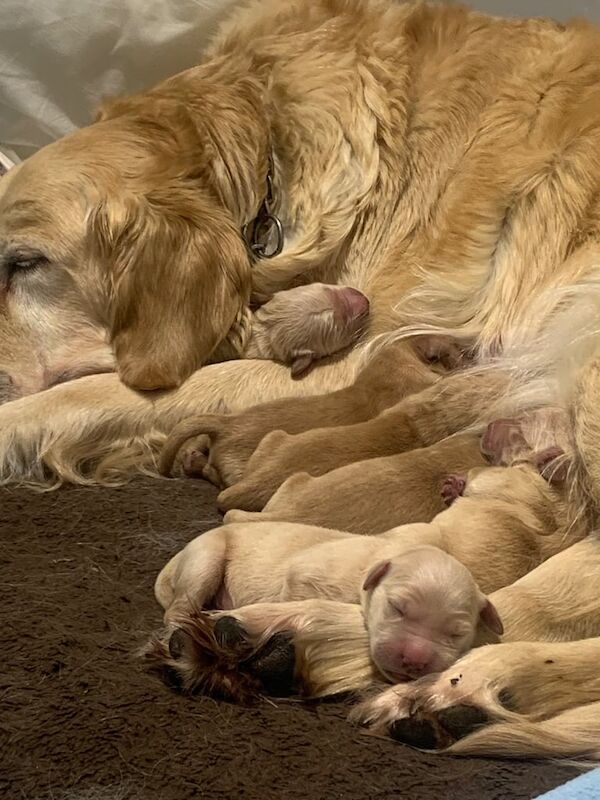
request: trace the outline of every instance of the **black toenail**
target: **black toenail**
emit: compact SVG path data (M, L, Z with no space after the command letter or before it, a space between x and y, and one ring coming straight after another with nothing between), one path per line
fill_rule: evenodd
M287 697L297 692L297 684L295 679L296 667L296 657L293 636L290 632L280 632L272 636L260 650L244 663L244 669L249 672L260 680L266 693L274 697Z
M234 648L239 645L247 643L247 633L239 621L234 616L225 616L218 619L214 627L214 634L217 641L221 646Z
M486 711L477 706L462 704L451 706L438 712L436 716L439 723L453 738L459 739L471 733L481 726L490 722L490 718Z
M389 733L392 739L419 749L433 750L438 748L438 743L435 731L431 722L415 717L407 717L394 722L390 728Z

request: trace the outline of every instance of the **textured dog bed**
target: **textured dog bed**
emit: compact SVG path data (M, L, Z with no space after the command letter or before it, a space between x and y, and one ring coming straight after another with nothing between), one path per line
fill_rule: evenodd
M140 480L121 490L68 488L41 496L21 489L0 492L2 521L1 584L3 597L1 630L3 662L0 681L0 797L9 800L172 800L227 798L349 800L379 798L483 800L532 798L578 774L573 768L557 764L454 759L422 754L396 744L365 735L345 722L346 706L330 703L308 706L286 701L247 709L203 698L191 699L178 696L141 671L131 653L161 618L151 590L154 578L169 556L195 535L219 523L213 488L202 482Z

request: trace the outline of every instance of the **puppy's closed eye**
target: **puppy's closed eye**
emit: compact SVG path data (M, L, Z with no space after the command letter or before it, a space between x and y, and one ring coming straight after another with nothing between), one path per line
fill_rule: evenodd
M389 602L391 609L396 616L403 618L406 614L406 608L405 604L401 601L392 599Z

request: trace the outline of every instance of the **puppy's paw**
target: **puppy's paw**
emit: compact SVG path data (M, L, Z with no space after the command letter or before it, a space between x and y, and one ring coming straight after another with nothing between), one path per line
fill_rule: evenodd
M188 477L197 478L202 478L204 469L207 463L207 458L206 453L194 447L193 448L187 449L182 453L181 463L183 474Z
M466 485L466 475L460 474L451 474L444 479L441 488L441 494L444 505L449 506L459 497L463 495Z

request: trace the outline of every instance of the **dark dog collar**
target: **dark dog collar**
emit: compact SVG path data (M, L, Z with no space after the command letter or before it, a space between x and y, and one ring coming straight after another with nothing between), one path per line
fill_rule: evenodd
M266 194L258 210L256 217L244 225L242 229L242 235L251 254L257 259L270 259L281 253L284 243L284 236L282 223L278 216L271 211L274 199L273 180L274 166L272 156L269 156L268 169L266 180Z

